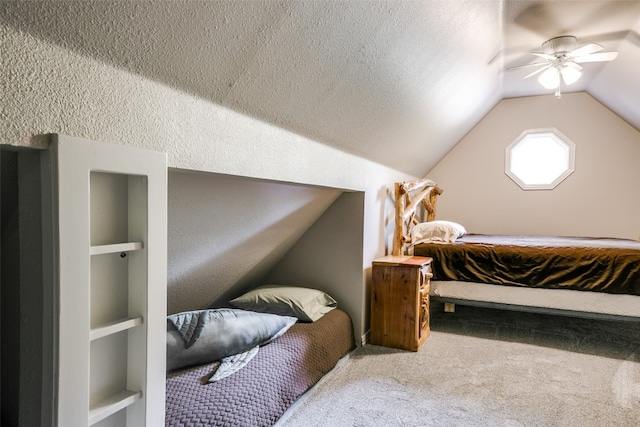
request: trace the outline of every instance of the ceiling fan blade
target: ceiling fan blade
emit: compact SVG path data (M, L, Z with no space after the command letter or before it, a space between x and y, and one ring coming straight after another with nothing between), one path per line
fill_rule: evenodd
M595 43L590 43L588 44L573 50L569 52L569 55L575 58L580 56L587 55L597 52L603 49L604 48L600 45Z
M556 58L556 56L555 55L539 52L531 52L532 54L545 59L550 60L555 60Z
M524 77L523 79L525 79L537 74L545 70L546 70L551 67L551 64L548 64L544 67L539 68L541 69L536 70L533 72Z
M600 53L595 53L574 58L575 63L599 62L613 61L618 56L618 52L604 52Z
M514 66L506 69L508 70L508 71L535 66L547 65L549 63L545 62L536 62L538 63L533 63L516 66Z

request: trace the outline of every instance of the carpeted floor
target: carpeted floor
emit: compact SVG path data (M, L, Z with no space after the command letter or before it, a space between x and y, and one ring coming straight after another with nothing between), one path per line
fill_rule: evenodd
M454 314L444 313L439 305L434 304L431 318L432 332L422 349L416 353L369 345L359 348L294 405L278 423L278 427L349 426L548 426L603 427L640 425L640 324L593 320L457 306Z

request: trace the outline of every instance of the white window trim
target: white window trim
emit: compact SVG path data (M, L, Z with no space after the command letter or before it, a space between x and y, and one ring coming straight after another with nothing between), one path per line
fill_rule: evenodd
M528 129L524 131L511 143L505 148L505 174L524 190L552 190L574 172L575 168L575 143L555 128L540 128L538 129ZM560 142L566 144L569 149L568 164L567 169L552 182L548 184L528 184L523 182L516 174L512 172L510 167L511 163L511 150L527 136L531 134L548 134Z

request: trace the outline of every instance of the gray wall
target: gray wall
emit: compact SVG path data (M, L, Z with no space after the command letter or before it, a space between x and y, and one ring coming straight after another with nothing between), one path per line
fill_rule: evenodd
M345 192L338 198L281 259L269 273L265 279L267 283L309 287L323 290L333 296L338 302L339 307L351 315L357 340L365 328L361 315L367 303L362 290L363 238L364 194L360 192Z
M20 330L19 326L20 306L20 262L19 255L20 251L19 232L18 199L18 157L16 152L0 150L1 172L0 182L1 186L0 199L2 228L0 232L1 243L0 252L1 259L0 266L1 332L1 385L1 424L11 426L18 425L19 415L19 399L20 383L19 379L20 357Z
M205 308L214 305L225 305L229 300L247 290L271 280L284 284L313 287L326 291L337 299L341 307L351 315L358 336L362 328L363 284L364 193L318 187L252 179L216 174L172 170L169 175L168 313Z
M270 269L341 194L341 190L207 173L197 173L173 170L169 173L168 222L168 313L204 308L226 302L243 291L259 284Z
M2 391L2 425L24 427L39 425L45 426L49 424L53 413L54 325L54 299L53 284L50 209L49 166L47 153L31 150L22 150L15 152L0 150L2 165L2 216L1 249L2 351L1 365Z
M460 221L471 232L480 233L587 236L638 239L640 235L638 216L640 209L640 194L636 188L640 180L640 133L586 93L563 94L561 100L551 96L507 99L500 102L458 145L426 175L445 189L438 202L437 218ZM505 148L526 129L545 128L556 128L576 144L575 171L553 190L523 190L504 173Z

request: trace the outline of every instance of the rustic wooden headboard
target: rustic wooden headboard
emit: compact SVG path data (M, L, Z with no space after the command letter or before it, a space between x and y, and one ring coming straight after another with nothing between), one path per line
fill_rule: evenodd
M418 223L416 216L416 210L421 204L425 208L427 215L426 221L432 221L435 219L437 198L443 191L435 182L426 179L421 181L401 182L395 183L395 225L392 251L392 255L397 256L404 255L405 243L410 242L411 238L411 229L414 224Z

